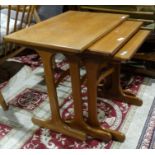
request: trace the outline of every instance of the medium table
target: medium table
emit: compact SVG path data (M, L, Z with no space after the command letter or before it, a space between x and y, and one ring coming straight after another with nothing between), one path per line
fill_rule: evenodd
M88 48L83 55L83 60L86 67L87 73L87 78L88 100L89 105L88 108L88 122L91 126L100 128L99 122L97 118L97 86L103 78L107 78L105 82L104 87L102 94L104 97L112 99L117 99L125 102L132 105L141 106L143 101L137 97L133 94L131 92L123 91L120 84L120 66L122 61L126 61L130 60L147 37L151 31L145 30L140 30L140 26L142 25L142 22L134 21L125 21L117 27ZM111 134L113 139L119 141L123 141L124 139L123 134L119 132L108 129L103 129ZM103 74L97 74L101 69Z
M90 124L86 123L83 118L82 106L80 82L80 71L79 71L81 59L81 54L89 52L94 50L87 49L92 45L98 40L105 36L128 18L128 15L119 14L97 13L84 12L74 11L69 11L64 13L42 22L25 29L9 35L4 38L6 42L14 43L28 47L34 48L38 52L42 59L44 67L46 81L50 103L51 113L51 118L48 120L42 120L34 118L32 120L34 123L42 127L48 128L53 130L78 139L82 140L86 140L86 135L90 135L97 138L107 141L111 140L112 138L122 142L125 139L124 135L118 132L113 131L109 129L102 129L98 126L98 122L94 125L95 122ZM58 101L56 91L56 86L54 80L54 73L53 68L51 68L54 55L61 52L68 58L70 67L70 71L72 87L72 94L74 102L74 111L75 115L73 120L69 122L64 122L61 118L59 112ZM95 60L89 57L89 58L84 60L86 63L86 68L88 72L88 77L97 74L96 69L96 63L91 63ZM88 106L95 108L96 103L96 93L91 96L91 92L88 92ZM92 88L94 93L96 90L96 83L92 84L96 80L88 78L88 88ZM94 111L95 116L94 120L96 120L96 108L90 112ZM90 120L93 122L93 118Z

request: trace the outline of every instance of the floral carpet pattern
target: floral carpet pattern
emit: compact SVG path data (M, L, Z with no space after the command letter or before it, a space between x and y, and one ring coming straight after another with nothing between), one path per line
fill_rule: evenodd
M28 56L17 57L8 61L16 61L24 64L24 67L13 77L10 80L0 84L0 88L7 102L10 106L9 111L5 112L0 108L0 115L2 116L0 119L0 148L11 148L34 149L57 149L55 148L72 149L98 148L100 149L119 148L121 144L117 142L111 141L108 143L104 143L103 141L95 139L89 136L88 135L87 140L82 142L73 138L52 131L48 129L40 128L36 126L31 122L31 118L35 115L38 117L46 119L50 117L49 102L47 93L47 89L44 80L44 76L42 64L40 59L37 54L27 55ZM110 128L114 130L125 131L129 129L131 120L127 122L128 118L132 116L131 112L133 111L135 107L120 101L110 100L103 98L98 98L97 104L98 110L98 118L100 123L102 127ZM64 120L73 118L74 115L73 104L71 93L70 77L68 76L60 84L57 89L59 101L60 111L61 116ZM151 135L148 144L146 148L154 148L155 134L154 132L155 128L154 122L155 118L155 109L153 106L155 107L155 103L151 102L150 105L151 112L148 123L145 123L146 119L142 120L144 121L146 130L142 132L141 136L137 136L137 143L133 148L144 148L142 146L146 140L144 139L149 136L148 133L152 134ZM124 80L127 78L122 78L122 87L135 94L140 94L145 96L145 92L147 92L145 84L145 78L138 76L133 76L128 80ZM67 62L61 54L60 56L56 57L56 66L59 68L56 71L55 78L56 80L60 77L61 71L66 70L68 66ZM83 110L84 119L87 119L88 114L87 95L87 88L83 85L81 86L82 92ZM86 71L81 70L82 76ZM12 87L16 88L12 92ZM20 81L21 78L22 84L19 83ZM134 112L138 111L138 107ZM142 125L142 130L144 127ZM152 127L150 130L150 126Z
M145 149L149 148L151 149L155 149L155 98L151 108L149 112L149 117L147 119L145 123L145 127L144 128L138 144L137 148L141 148Z
M47 97L47 93L38 91L37 90L29 89L27 88L8 103L9 105L13 105L22 109L28 110L32 111L33 110L43 102Z
M6 134L7 136L7 134L11 129L12 128L8 126L3 124L0 124L0 139L4 137Z

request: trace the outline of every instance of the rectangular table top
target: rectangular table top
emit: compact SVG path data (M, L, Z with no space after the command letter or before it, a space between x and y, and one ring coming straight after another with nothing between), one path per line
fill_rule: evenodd
M30 27L16 32L6 36L4 39L6 42L10 42L23 45L23 46L27 46L35 48L52 49L53 49L70 52L74 53L78 53L83 51L96 41L112 30L127 18L128 18L128 15L120 14L100 13L88 12L72 11L68 11L64 13L54 17L47 20L34 25Z
M105 55L110 56L114 55L133 35L137 32L142 24L142 22L136 21L124 21L123 23L118 26L110 32L105 36L100 39L100 40L96 42L88 48L88 51L91 53L96 53Z
M142 44L150 33L150 31L148 30L139 30L124 46L114 55L114 59L121 60L125 60L123 61L129 60L131 59L134 54L135 54L138 49Z

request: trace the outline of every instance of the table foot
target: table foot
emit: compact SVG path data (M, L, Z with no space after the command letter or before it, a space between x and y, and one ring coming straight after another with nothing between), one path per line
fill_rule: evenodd
M102 128L100 125L99 121L98 120L94 121L95 120L91 121L93 120L88 120L88 124L91 126L95 128L103 131L111 134L112 138L112 140L114 140L120 142L124 142L125 138L125 135L122 133L118 131L107 128Z
M125 97L129 102L129 104L134 105L140 106L144 103L143 102L140 98L136 97L137 96L127 91L123 91L123 93Z
M115 93L110 92L106 92L104 96L105 97L111 99L113 98L114 99L120 100L125 102L131 105L141 106L143 102L141 99L133 95L129 95L129 93L124 92L115 94Z
M141 99L140 99L130 92L125 90L125 92L122 88L120 84L120 64L118 63L116 63L112 66L114 66L114 71L112 75L107 78L105 83L102 88L102 90L100 86L101 91L99 92L98 93L99 96L102 96L103 93L103 97L111 99L121 100L122 101L132 105L141 106L143 102L142 101Z
M84 122L83 115L83 109L82 102L81 91L80 70L80 58L77 56L68 56L70 67L70 71L72 87L72 94L74 102L74 119L69 122L71 123L68 123L70 127L75 128L79 130L81 130L91 136L96 138L101 139L107 142L111 140L111 135L108 133L98 129L93 128ZM95 111L94 107L93 108ZM92 75L94 75L93 73Z
M63 133L63 134L68 136L71 137L75 138L82 141L86 140L86 134L83 132L76 129L74 129L70 127L66 124L61 121L53 120L52 119L48 120L41 120L36 118L32 118L32 122L37 125L41 127L50 129L56 132L58 132Z
M125 138L125 135L122 133L121 132L109 129L104 129L106 128L102 129L102 130L107 132L111 134L112 136L112 140L114 140L120 142L124 142Z
M5 112L6 111L7 111L9 107L6 103L1 93L0 94L0 104Z
M112 137L110 133L101 129L89 126L89 125L84 122L79 122L79 121L77 122L73 120L74 121L66 121L67 124L71 127L75 128L79 130L81 130L86 133L86 134L98 139L102 140L106 142L110 142L108 141L112 140Z
M127 90L123 90L123 94L124 93L127 95L136 97L136 95Z

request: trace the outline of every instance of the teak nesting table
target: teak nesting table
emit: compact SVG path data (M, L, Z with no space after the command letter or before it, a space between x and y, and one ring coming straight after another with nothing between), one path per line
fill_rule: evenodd
M50 103L51 113L51 119L47 120L41 120L36 118L32 118L32 121L36 124L42 127L48 128L54 131L63 133L64 134L81 140L85 140L87 135L101 139L107 142L113 139L122 142L125 138L124 134L110 129L103 129L101 128L97 119L97 109L96 105L97 95L97 85L101 79L107 77L107 81L105 85L108 89L104 92L106 97L119 99L131 103L129 104L141 105L142 101L133 95L123 91L120 86L119 76L120 74L120 63L131 58L138 48L142 43L149 33L149 31L143 30L139 30L142 23L134 21L127 21L129 15L104 13L96 13L73 11L69 11L64 13L20 31L11 34L5 37L5 41L33 48L38 52L42 59L44 67L46 81ZM55 54L62 52L68 59L70 67L70 72L72 88L72 94L74 102L74 119L66 122L61 119L59 112L58 102L54 77L54 71L52 67L52 61ZM80 70L81 62L85 65L87 74L88 102L88 122L85 122L83 118L83 114L81 94ZM101 72L102 68L106 71Z

